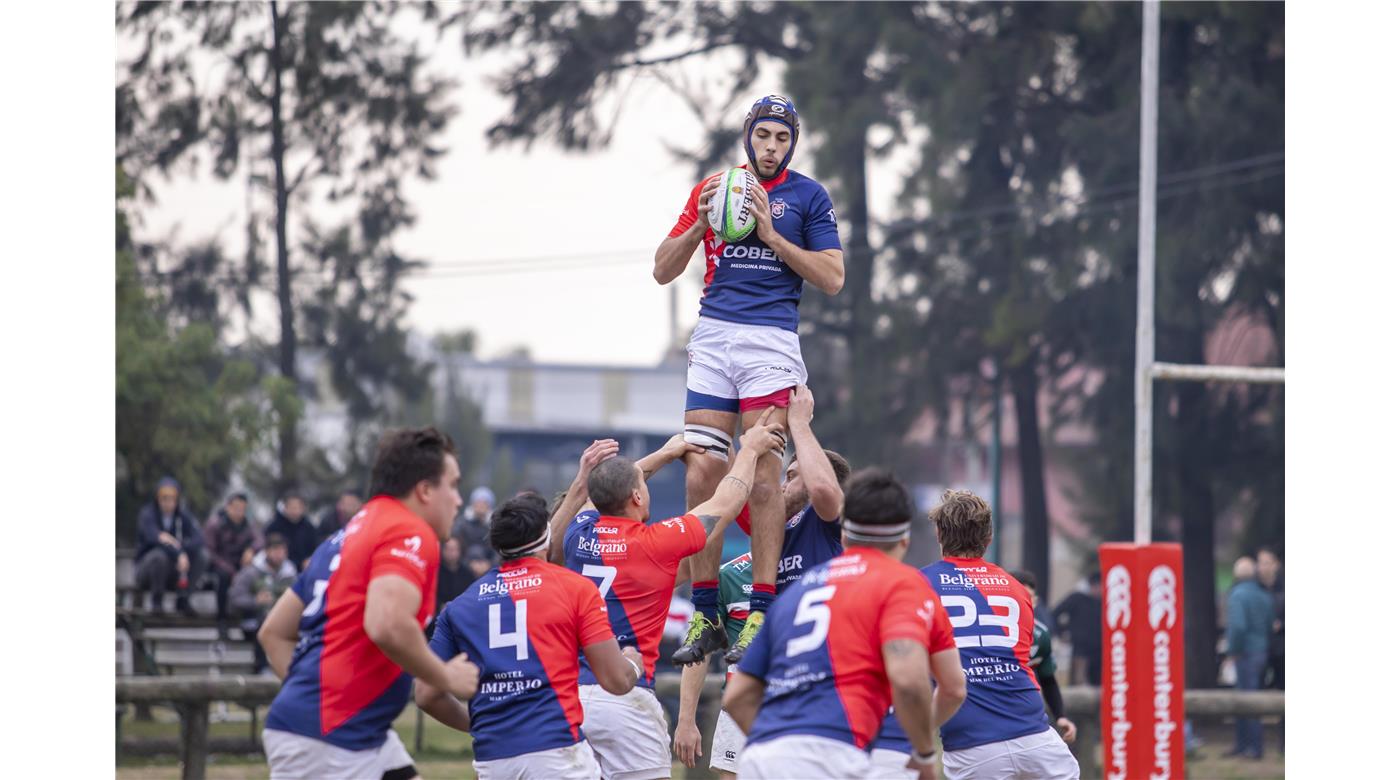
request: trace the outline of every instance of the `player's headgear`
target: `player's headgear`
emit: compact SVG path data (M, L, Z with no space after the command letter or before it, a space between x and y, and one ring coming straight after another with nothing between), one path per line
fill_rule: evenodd
M491 545L507 560L523 557L547 549L551 538L548 515L542 500L537 497L517 497L502 503L492 514L489 533Z
M744 147L749 161L751 171L761 179L751 139L753 127L760 121L773 121L785 126L791 131L791 143L786 155L780 163L772 178L776 178L787 168L797 144L800 128L800 119L792 101L781 95L773 94L761 98L753 104L745 118L743 130Z
M898 542L909 538L913 511L913 503L906 488L887 470L868 468L852 475L845 489L842 529L845 536L855 542L881 543Z

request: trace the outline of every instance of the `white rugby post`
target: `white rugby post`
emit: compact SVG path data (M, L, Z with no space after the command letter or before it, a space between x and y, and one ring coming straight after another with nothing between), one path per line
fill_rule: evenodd
M1150 369L1155 357L1155 234L1160 5L1158 0L1145 0L1143 10L1140 129L1137 336L1135 372L1135 494L1134 541L1138 544L1151 543L1151 531L1153 390Z
M1153 417L1153 382L1158 379L1188 381L1214 381L1283 384L1285 370L1280 367L1250 367L1161 363L1155 362L1155 242L1160 16L1160 0L1144 0L1143 7L1140 134L1137 335L1135 370L1134 542L1142 546L1151 542L1152 517Z

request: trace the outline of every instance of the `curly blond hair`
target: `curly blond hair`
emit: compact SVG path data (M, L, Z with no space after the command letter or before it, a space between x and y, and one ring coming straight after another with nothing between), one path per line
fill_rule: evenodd
M992 538L991 511L988 505L982 498L967 490L946 489L942 495L942 503L929 512L929 519L934 524L942 551L945 556L974 558L981 557L985 552Z

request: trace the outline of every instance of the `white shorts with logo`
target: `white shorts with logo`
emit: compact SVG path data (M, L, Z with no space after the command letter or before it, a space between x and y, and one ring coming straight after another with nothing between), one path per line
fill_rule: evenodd
M556 778L560 780L597 780L601 774L601 770L590 747L585 740L574 745L533 752L507 758L488 760L474 760L473 765L479 780L533 780L537 778Z
M797 333L779 327L736 323L701 316L687 345L688 359L687 382L688 395L687 408L713 408L695 403L694 394L735 400L734 407L722 411L738 411L738 399L760 397L808 382Z
M919 774L917 770L906 768L911 756L902 752L885 748L875 748L871 754L871 772L869 776L870 780L898 780L902 778L909 780L917 780Z
M746 743L746 736L727 712L720 709L712 742L710 768L719 771L733 773L737 772L738 761Z
M271 780L323 780L330 777L339 780L379 780L385 772L412 765L413 761L397 735L392 729L388 731L385 742L377 748L355 751L339 747L324 741L277 729L265 729L262 733L263 746L271 772Z
M649 780L671 777L672 759L668 722L662 706L650 689L638 687L621 696L610 694L598 685L579 685L579 694L584 714L583 731L601 767L603 780Z
M1080 768L1065 742L1052 727L1040 733L955 751L943 751L944 774L947 780L983 780L987 778L998 780L1079 780Z
M871 764L869 754L855 746L827 738L803 735L777 737L761 743L746 745L740 757L737 775L740 780L790 780L794 778L845 780L867 780L870 776Z

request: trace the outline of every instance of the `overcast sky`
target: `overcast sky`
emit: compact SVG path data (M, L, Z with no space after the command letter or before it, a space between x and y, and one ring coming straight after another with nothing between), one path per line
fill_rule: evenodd
M418 223L395 238L399 252L428 261L430 270L404 284L415 299L408 316L409 326L426 334L470 328L478 334L479 354L492 358L523 344L538 361L653 366L665 349L670 319L669 292L650 277L652 253L669 231L695 182L690 164L676 162L662 142L693 149L702 133L687 106L656 78L642 74L627 88L625 103L610 147L587 154L565 154L547 143L489 149L483 133L509 106L483 79L501 70L503 59L467 61L456 41L444 40L434 54L435 69L460 81L454 98L460 110L445 135L450 152L440 161L435 181L407 180L406 195L418 215ZM240 176L229 185L204 177L155 183L158 205L145 209L137 237L153 238L177 229L180 241L193 242L219 233L234 254L241 254L246 192ZM697 256L678 284L679 318L683 336L696 321L703 259ZM886 215L898 170L911 161L904 155L871 170L872 213ZM781 91L780 70L776 66L755 85L753 97ZM275 313L267 295L259 312L261 333L275 338ZM799 144L791 167L810 174L810 144ZM736 108L735 123L741 123L748 100ZM733 164L744 162L742 149L735 145ZM490 270L462 268L475 263L488 263Z

